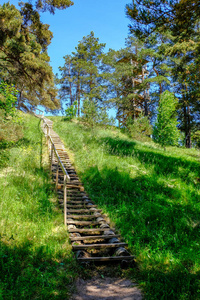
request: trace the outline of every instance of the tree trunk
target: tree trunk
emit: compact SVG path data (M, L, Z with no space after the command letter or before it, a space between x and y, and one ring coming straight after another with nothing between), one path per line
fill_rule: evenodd
M191 148L191 122L190 109L189 105L185 105L184 103L183 113L184 111L184 122L185 138L185 147L187 148Z

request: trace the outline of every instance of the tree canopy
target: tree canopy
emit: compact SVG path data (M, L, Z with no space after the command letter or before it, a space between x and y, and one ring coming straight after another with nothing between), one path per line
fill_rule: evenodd
M54 75L51 67L49 63L50 59L47 52L48 45L49 45L53 36L48 24L42 24L40 17L40 11L50 11L50 13L54 13L56 8L63 9L73 4L73 2L69 0L37 0L39 1L20 2L20 10L19 10L8 2L0 6L0 79L14 85L19 92L18 97L18 108L28 111L38 104L50 109L55 109L59 107L59 101L57 97L57 90L54 83Z

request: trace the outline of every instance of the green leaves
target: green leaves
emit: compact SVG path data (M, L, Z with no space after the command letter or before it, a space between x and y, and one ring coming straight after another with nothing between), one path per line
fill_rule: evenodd
M178 101L174 96L173 94L168 91L165 91L161 96L159 104L157 120L154 126L153 133L153 137L155 142L159 143L161 146L165 146L169 145L173 146L178 144L179 133L177 127L178 124L176 116L176 106L178 102Z
M2 109L5 113L6 116L9 116L7 115L13 116L15 112L15 104L17 100L17 98L16 96L18 91L12 85L8 85L8 84L2 81L0 83L0 109Z

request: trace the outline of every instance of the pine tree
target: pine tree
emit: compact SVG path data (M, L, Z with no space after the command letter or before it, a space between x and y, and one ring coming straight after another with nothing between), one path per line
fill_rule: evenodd
M127 42L127 47L118 51L110 50L104 58L105 63L110 66L110 74L107 73L106 77L109 82L108 85L108 92L111 96L110 102L114 104L117 109L117 117L119 121L122 126L127 126L127 120L130 119L135 120L143 111L146 116L149 114L149 107L148 103L149 99L148 94L148 84L146 80L148 73L145 67L146 61L143 57L141 49L142 47L137 40L133 40L129 39Z
M102 63L103 51L105 47L105 44L99 43L99 39L95 37L92 31L88 36L84 37L78 44L75 51L70 55L64 56L65 62L64 66L59 68L61 72L61 78L57 81L61 84L60 93L60 97L63 103L70 103L70 105L75 101L77 101L78 109L78 115L80 115L81 99L84 103L85 98L96 103L103 103L103 95L105 88L103 81L102 71Z
M165 63L164 69L168 71L168 79L170 79L171 88L175 94L179 97L179 111L180 129L185 133L185 146L191 148L191 133L197 124L196 120L200 110L199 103L200 97L199 80L200 82L199 70L200 62L199 58L200 52L199 23L200 12L199 7L199 1L191 1L187 0L183 1L153 1L149 0L141 1L133 0L131 5L127 5L127 14L130 18L132 23L130 26L130 31L152 49L152 45L147 44L154 35L156 39L157 48L154 54L163 56ZM163 70L163 64L161 66Z
M55 87L53 71L49 64L50 59L47 52L47 48L50 43L53 36L48 24L42 24L40 17L40 11L50 11L50 13L54 13L56 8L63 9L73 4L70 0L36 0L38 1L20 2L20 10L16 9L16 7L7 3L0 5L0 78L9 83L14 84L19 92L18 97L18 108L29 112L35 106L39 104L47 108L52 109L58 108L60 104L57 95L57 90Z
M157 121L156 122L153 129L153 138L155 142L160 144L162 147L169 146L173 146L178 144L179 134L179 132L177 126L178 125L177 118L176 107L178 103L178 101L174 96L173 94L168 91L165 91L161 96L158 109Z

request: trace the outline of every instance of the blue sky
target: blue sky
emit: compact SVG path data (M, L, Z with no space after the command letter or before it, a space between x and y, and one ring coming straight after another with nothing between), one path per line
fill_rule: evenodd
M87 35L92 31L94 31L95 37L99 38L100 42L106 43L106 51L110 48L117 50L124 47L125 39L128 34L128 27L129 21L125 14L125 5L131 2L128 0L74 0L74 5L64 10L56 10L55 16L47 12L41 14L43 23L49 24L54 36L48 50L51 60L51 65L55 74L58 72L58 67L64 64L63 56L72 52L75 48L82 37ZM18 0L10 0L11 3L17 6Z

